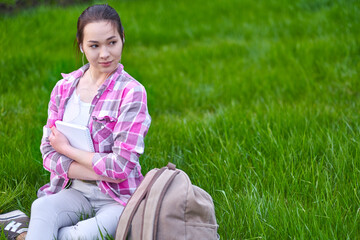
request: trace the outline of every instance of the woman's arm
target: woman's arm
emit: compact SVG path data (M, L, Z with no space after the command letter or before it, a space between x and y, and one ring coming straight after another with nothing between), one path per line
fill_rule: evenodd
M96 173L74 161L70 166L69 169L68 173L68 177L71 179L92 180L99 180L98 178L99 174L98 176Z
M92 163L91 159L93 158L94 154L95 153L85 151L72 147L69 142L67 138L59 131L53 126L51 129L51 133L49 137L49 140L51 145L56 151L57 152L77 162L90 170L94 170L92 168Z
M96 174L93 170L86 167L82 165L75 161L69 166L68 177L71 179L90 180L92 180L99 181L97 180L115 183L120 183L125 180L116 180L102 176Z
M96 174L92 167L92 159L95 153L88 152L81 150L75 148L70 145L66 137L54 127L51 127L51 133L49 139L51 146L59 153L69 158L75 160L71 164L68 171L68 177L72 179L91 180L98 180L117 183L124 181L124 179L117 180L107 177Z
M126 85L122 95L121 104L119 108L120 115L117 117L116 122L113 128L111 138L113 142L110 153L96 152L93 157L92 162L92 166L97 174L115 179L127 179L132 176L133 169L138 165L139 157L144 151L144 138L147 133L151 120L149 113L148 115L147 105L146 92L143 86L134 81Z
M40 150L42 155L44 168L52 173L57 175L65 179L68 179L67 174L69 168L73 160L57 152L51 145L49 139L51 132L50 128L54 125L55 121L58 120L58 113L59 107L61 100L61 91L60 89L64 81L65 80L60 80L56 85L53 90L52 90L48 107L48 115L47 124L43 128L43 135L41 141Z

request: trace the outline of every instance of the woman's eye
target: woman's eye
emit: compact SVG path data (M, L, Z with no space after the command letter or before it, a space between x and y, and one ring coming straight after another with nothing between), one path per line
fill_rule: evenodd
M95 44L90 46L92 48L97 48L99 46Z
M117 41L112 41L111 40L110 45L115 45Z

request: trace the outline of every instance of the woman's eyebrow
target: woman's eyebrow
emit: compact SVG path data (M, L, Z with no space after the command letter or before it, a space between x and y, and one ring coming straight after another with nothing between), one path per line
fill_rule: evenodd
M116 38L116 36L112 36L108 38L107 37L106 41L110 40L114 38ZM98 41L94 40L88 40L88 42L93 43L98 43Z

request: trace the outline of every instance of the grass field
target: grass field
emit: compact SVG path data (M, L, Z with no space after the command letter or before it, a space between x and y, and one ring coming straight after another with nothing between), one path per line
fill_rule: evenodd
M146 150L141 159L144 174L152 168L164 166L169 160L187 172L193 182L211 194L214 200L221 239L360 239L360 122L359 114L360 92L359 76L360 64L360 2L355 0L214 0L210 1L192 0L173 1L126 0L108 2L119 11L125 28L126 43L122 59L125 69L146 87L152 124L146 139ZM47 7L43 6L0 17L0 162L0 213L19 208L28 214L37 189L48 181L48 173L43 169L39 148L43 125L45 124L50 91L60 77L60 72L70 72L82 64L76 57L73 48L77 18L86 5L63 8Z

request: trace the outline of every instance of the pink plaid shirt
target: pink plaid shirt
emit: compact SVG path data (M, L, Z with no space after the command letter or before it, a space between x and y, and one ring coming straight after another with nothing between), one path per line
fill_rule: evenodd
M88 126L90 130L95 150L95 154L92 160L93 169L97 174L109 177L115 179L127 179L119 184L101 181L97 181L98 186L102 192L107 194L124 206L142 180L141 167L139 163L139 157L144 151L144 138L147 132L151 122L151 118L148 112L147 105L146 91L141 84L124 71L123 67L120 63L116 72L111 75L99 89L91 104L90 113L90 118ZM55 151L50 144L48 138L50 134L50 127L53 126L56 120L62 120L67 102L76 88L80 78L89 66L88 64L69 74L62 74L63 79L58 81L51 94L48 110L48 118L47 123L43 128L43 135L40 148L42 155L44 168L51 172L50 182L39 189L38 196L39 197L56 193L65 188L69 181L67 174L70 166L73 160Z

